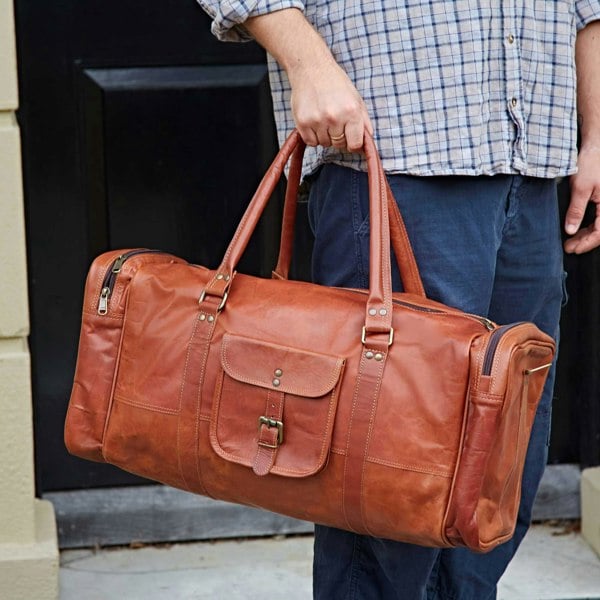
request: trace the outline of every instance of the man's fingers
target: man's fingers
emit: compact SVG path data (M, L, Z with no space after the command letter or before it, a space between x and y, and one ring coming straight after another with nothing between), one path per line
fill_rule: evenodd
M374 129L372 124L366 107L363 101L362 112L362 117L364 122L364 126L367 132L368 132L372 137L374 133Z
M362 120L347 123L345 128L346 140L346 146L350 152L357 152L363 147L365 126Z
M580 230L572 237L567 240L564 245L565 251L568 253L582 254L600 246L600 205L596 205L596 217L593 223L586 227Z
M593 192L593 188L579 184L575 178L572 182L570 203L565 218L565 230L568 235L573 235L578 231L584 216L587 205Z
M317 136L315 132L310 127L297 125L298 131L303 140L307 146L311 146L313 147L319 144Z
M566 253L582 254L600 246L600 229L597 229L595 225L591 225L579 231L574 237L567 240L564 246Z

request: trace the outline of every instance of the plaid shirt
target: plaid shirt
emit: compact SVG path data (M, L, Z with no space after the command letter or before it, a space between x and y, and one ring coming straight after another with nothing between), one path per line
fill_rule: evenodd
M213 19L212 31L220 40L241 41L252 39L241 25L247 18L291 7L298 8L321 34L341 67L346 71L364 99L372 119L377 144L386 172L421 175L470 175L512 173L549 178L573 173L576 169L576 100L574 54L575 32L600 16L600 0L540 0L536 1L446 0L363 1L351 0L197 0ZM278 134L281 142L294 126L290 108L290 87L285 72L269 56L269 72ZM344 153L330 147L308 150L304 170L311 173L322 162L332 162L364 170L365 166L360 155Z

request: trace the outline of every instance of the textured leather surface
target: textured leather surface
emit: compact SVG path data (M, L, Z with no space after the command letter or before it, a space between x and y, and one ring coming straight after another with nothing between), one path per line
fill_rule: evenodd
M371 139L365 145L370 181L371 261L369 290L340 289L287 280L293 218L289 210L275 279L262 279L235 273L235 267L290 154L295 151L287 198L292 210L303 146L296 131L284 145L249 206L219 268L213 271L163 254L138 254L130 258L117 276L109 312L100 316L97 307L102 279L120 251L96 258L87 280L78 365L64 433L69 450L80 457L106 461L134 473L203 495L264 508L299 518L387 538L432 546L465 546L484 552L509 539L514 530L524 459L533 420L555 343L529 322L502 328L425 298L412 252ZM412 293L391 293L390 254L391 244L404 265L402 275Z

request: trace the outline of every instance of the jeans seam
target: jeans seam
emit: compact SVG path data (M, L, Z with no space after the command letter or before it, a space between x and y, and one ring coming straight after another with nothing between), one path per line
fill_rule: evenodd
M503 233L507 231L511 224L518 215L520 207L520 196L521 188L525 181L524 177L517 175L513 175L507 198L507 208L504 228Z
M361 540L359 536L355 534L354 537L354 545L352 557L348 600L360 600L357 594L357 586L359 581L361 548Z

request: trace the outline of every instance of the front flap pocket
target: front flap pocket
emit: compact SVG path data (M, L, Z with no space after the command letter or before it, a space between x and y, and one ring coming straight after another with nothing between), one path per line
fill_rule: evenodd
M257 475L272 473L292 477L301 477L315 474L325 465L329 451L344 359L229 334L224 334L221 351L221 368L217 381L211 421L211 444L215 452L223 458L252 468Z

